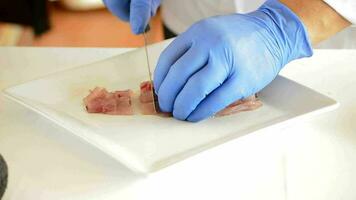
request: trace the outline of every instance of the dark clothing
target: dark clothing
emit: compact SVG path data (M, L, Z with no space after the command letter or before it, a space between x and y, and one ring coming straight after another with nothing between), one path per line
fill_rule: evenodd
M28 25L32 27L36 35L40 35L49 29L49 22L47 8L47 0L0 0L0 21L20 24L24 25Z

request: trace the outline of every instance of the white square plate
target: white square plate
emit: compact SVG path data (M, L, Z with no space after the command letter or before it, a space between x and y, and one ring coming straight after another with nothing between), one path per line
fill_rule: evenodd
M318 114L336 108L337 102L319 93L285 78L279 76L267 87L261 92L260 97L264 105L256 111L246 112L230 116L209 119L199 123L191 123L179 121L172 118L164 118L153 116L136 115L132 116L114 116L98 114L88 114L85 110L81 100L88 94L88 90L100 85L111 90L134 88L138 89L140 81L147 80L145 57L143 49L139 49L98 62L54 74L16 86L4 90L4 95L31 109L68 130L72 133L105 152L134 170L145 173L157 170L199 152L248 133L252 132L288 121L312 114ZM159 55L168 42L149 46L151 66L155 66Z

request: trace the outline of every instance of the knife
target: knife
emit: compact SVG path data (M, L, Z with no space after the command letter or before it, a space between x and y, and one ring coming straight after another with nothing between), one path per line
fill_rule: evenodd
M151 83L152 90L153 108L155 113L158 113L159 106L158 105L158 99L153 86L152 74L150 66L148 51L147 44L148 46L147 33L149 30L150 32L150 25L148 24L145 29L145 30L142 35L143 35L144 41L144 46L146 58L147 66L146 64L148 72L149 80Z

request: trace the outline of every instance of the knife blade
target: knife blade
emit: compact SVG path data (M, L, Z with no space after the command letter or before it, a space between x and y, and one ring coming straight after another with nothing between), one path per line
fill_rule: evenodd
M149 76L149 80L152 85L151 84L152 90L153 108L155 113L157 113L158 112L157 97L155 93L153 85L152 74L150 66L148 50L147 46L148 44L147 35L146 35L150 28L149 24L148 24L145 30L142 35L143 35L144 41L144 46L146 58L148 75Z

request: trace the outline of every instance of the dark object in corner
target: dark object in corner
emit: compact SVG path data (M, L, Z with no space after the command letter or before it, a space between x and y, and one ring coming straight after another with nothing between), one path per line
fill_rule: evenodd
M27 25L31 26L33 29L35 34L38 35L42 34L50 28L47 7L47 0L0 0L0 21L20 24Z
M1 199L5 191L7 186L8 176L8 170L7 165L5 161L1 155L0 156L0 199Z

